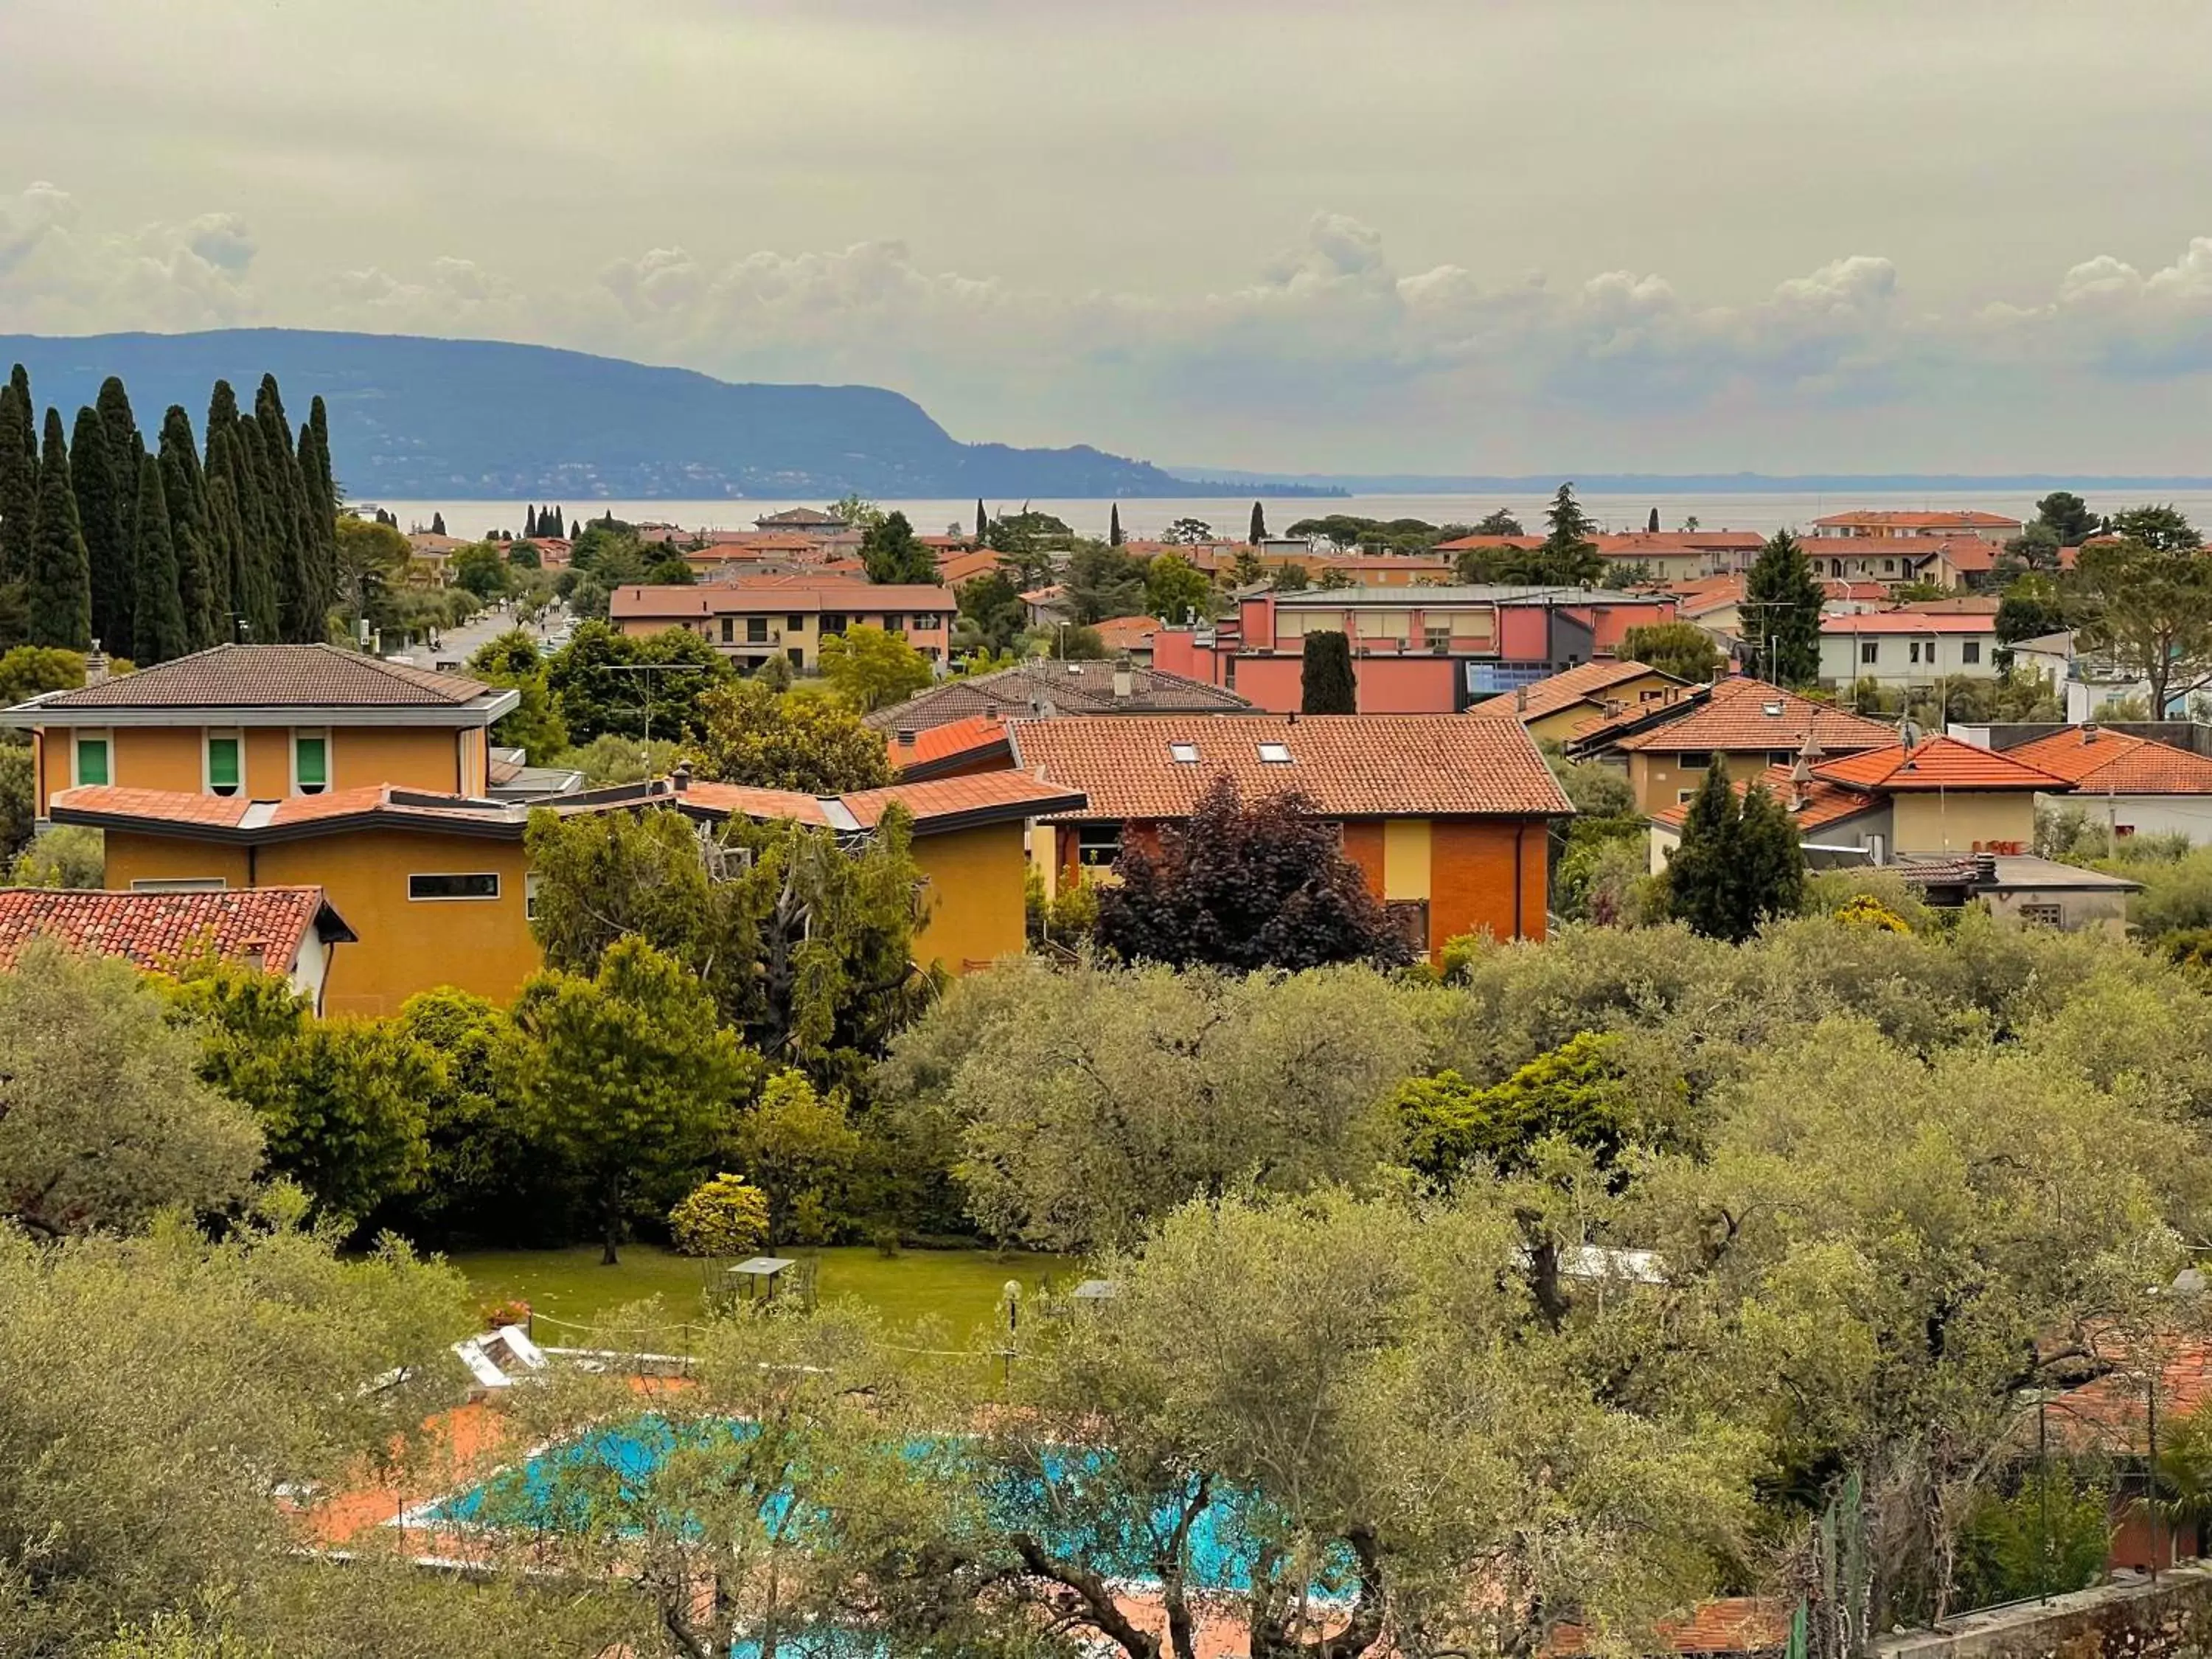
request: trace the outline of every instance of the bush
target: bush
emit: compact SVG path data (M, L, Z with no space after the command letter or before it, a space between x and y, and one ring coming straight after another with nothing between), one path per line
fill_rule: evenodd
M680 1254L705 1257L738 1257L750 1255L769 1235L769 1205L766 1195L739 1176L725 1172L696 1188L670 1212L668 1218L675 1247Z

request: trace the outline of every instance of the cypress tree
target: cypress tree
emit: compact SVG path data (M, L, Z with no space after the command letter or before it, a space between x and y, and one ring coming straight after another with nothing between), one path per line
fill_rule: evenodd
M574 541L580 538L582 532L580 525L572 518L567 536L567 539Z
M1769 917L1795 915L1802 907L1805 870L1802 839L1796 824L1784 805L1760 782L1754 782L1742 799L1737 832L1742 900L1747 913L1741 918L1746 937Z
M1659 532L1661 528L1660 519L1657 508L1654 506L1650 512L1647 526L1647 531L1655 533Z
M526 506L523 519L524 529L523 533L526 538L534 537L538 532L538 510L533 503Z
M1250 544L1256 546L1267 539L1267 535L1262 503L1255 499L1251 510L1249 539Z
M1665 874L1669 913L1704 937L1735 941L1747 936L1742 878L1741 810L1724 763L1716 756L1685 815L1680 842L1672 854Z
M243 514L233 478L227 473L209 477L207 487L207 519L210 526L210 568L221 581L228 602L217 620L219 630L216 643L233 643L244 638L250 627L246 611L246 560L243 551L246 539Z
M24 581L28 573L38 489L39 464L34 408L31 401L27 373L20 363L15 365L6 388L0 390L0 586Z
M50 407L46 414L34 520L27 595L29 640L33 644L84 651L91 643L91 602L88 561L70 479L64 426L59 410Z
M107 432L107 451L122 526L122 545L127 560L136 556L137 540L137 462L146 447L123 382L116 376L108 376L100 386L94 405Z
M338 498L329 454L327 411L319 395L312 400L309 421L301 429L299 448L305 505L305 527L310 537L309 562L316 617L321 619L317 639L327 635L329 613L338 601L339 574L336 530Z
M1352 714L1357 713L1357 685L1346 635L1339 630L1322 630L1306 635L1304 641L1301 691L1301 712L1309 714Z
M1118 514L1118 502L1115 502L1109 509L1109 546L1121 546L1125 538Z
M205 483L187 412L180 405L172 405L166 412L159 440L159 460L173 553L178 565L179 597L185 619L188 650L201 650L228 639L229 607L227 551L219 548L209 516Z
M276 580L281 638L292 642L311 642L323 638L328 624L318 604L313 536L301 461L275 377L265 374L257 393L254 420L260 431L262 475L272 573Z
M238 419L226 445L231 458L229 467L239 522L239 558L233 574L234 605L245 626L246 639L258 643L281 641L279 599L264 483L266 473L258 426L251 418Z
M123 543L126 519L119 506L119 478L109 454L106 428L95 410L87 405L78 411L70 436L70 475L88 567L91 636L114 654L128 655L131 641L132 550ZM136 476L131 488L136 495Z
M441 513L434 513L431 532L434 535L445 536L447 532Z
M1810 684L1818 678L1821 615L1826 595L1795 535L1785 529L1770 538L1746 577L1744 613L1748 642L1755 647L1757 675L1778 685Z
M170 513L165 498L160 463L142 453L139 459L139 482L134 518L141 538L133 563L137 583L133 610L133 659L142 666L185 655L190 645L180 588L180 574L172 540Z
M975 538L979 547L985 541L988 528L988 520L982 499L979 497L975 504Z

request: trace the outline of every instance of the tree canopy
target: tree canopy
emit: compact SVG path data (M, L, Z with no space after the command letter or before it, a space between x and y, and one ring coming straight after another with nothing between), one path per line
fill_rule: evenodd
M1797 538L1785 528L1767 539L1747 577L1744 602L1746 644L1753 649L1753 672L1781 686L1803 686L1814 684L1820 676L1820 627L1825 593Z

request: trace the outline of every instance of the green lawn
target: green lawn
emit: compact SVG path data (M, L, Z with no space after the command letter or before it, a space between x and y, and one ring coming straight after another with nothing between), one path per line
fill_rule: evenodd
M619 1266L601 1267L598 1245L559 1249L461 1252L450 1257L486 1302L519 1297L528 1301L539 1322L539 1340L571 1341L580 1334L547 1326L553 1320L581 1326L611 1317L624 1305L656 1295L663 1299L670 1324L699 1318L705 1264L658 1247L634 1244L623 1247ZM1049 1274L1058 1281L1073 1280L1077 1265L1066 1258L1020 1252L910 1250L889 1257L870 1246L786 1252L819 1258L817 1294L821 1298L854 1297L872 1305L900 1327L934 1316L951 1338L963 1338L980 1322L994 1318L1005 1282L1019 1280L1026 1300Z

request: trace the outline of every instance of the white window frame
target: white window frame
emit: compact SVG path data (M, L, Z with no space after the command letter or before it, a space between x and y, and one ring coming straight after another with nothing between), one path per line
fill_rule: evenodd
M541 889L541 877L535 871L526 873L525 899L526 921L534 921L537 918L538 900Z
M408 900L411 902L496 902L502 896L502 884L499 872L489 871L435 871L410 872L408 878ZM493 883L493 890L490 893L432 895L416 893L414 884L420 880L448 879L478 879L486 878Z
M112 729L88 728L71 731L70 740L70 775L73 787L87 787L81 775L81 745L88 741L97 741L103 745L106 761L105 783L112 787L115 783L117 772L115 748Z
M293 728L289 734L289 793L298 795L309 793L302 788L299 768L299 745L301 738L319 739L323 745L325 780L315 793L329 793L334 790L334 747L329 728Z
M1280 742L1259 742L1256 745L1257 757L1260 763L1266 765L1290 765L1294 763L1293 757L1287 745Z
M131 882L130 891L149 893L180 893L228 890L227 880L220 877L192 877L187 878L140 878Z
M246 748L242 730L231 728L204 728L203 732L202 757L202 793L212 795L217 793L212 781L212 744L218 740L228 740L236 744L237 781L230 794L218 797L223 799L237 799L246 795Z
M1169 745L1171 759L1176 764L1197 764L1200 760L1199 746L1194 743L1185 741L1171 741Z

